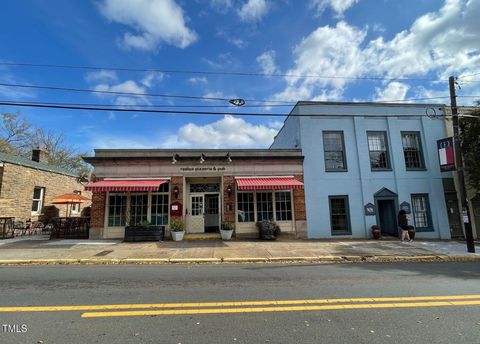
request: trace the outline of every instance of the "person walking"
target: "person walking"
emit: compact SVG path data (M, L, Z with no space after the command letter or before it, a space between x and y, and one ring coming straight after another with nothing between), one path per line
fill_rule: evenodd
M408 215L405 210L401 209L398 214L397 221L398 222L398 226L402 229L401 240L403 243L406 239L410 242L412 241L410 237L408 232L409 226L408 221L409 223L409 219Z

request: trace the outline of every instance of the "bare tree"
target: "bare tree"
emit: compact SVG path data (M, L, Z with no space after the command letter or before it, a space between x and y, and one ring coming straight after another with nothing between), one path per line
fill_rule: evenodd
M51 130L35 129L18 113L1 113L0 134L0 151L11 154L22 155L30 158L32 149L38 147L44 149L48 152L48 158L47 163L53 165L58 166L79 174L81 176L85 176L89 171L88 165L81 159L81 155L85 155L85 153L81 153L73 146L67 143L63 134Z
M15 154L19 154L30 146L32 135L32 129L30 124L20 116L18 112L14 113L2 112L0 117L1 121L0 126L0 151Z

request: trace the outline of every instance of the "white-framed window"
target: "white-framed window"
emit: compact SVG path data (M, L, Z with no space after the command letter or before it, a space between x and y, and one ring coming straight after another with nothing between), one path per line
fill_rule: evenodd
M145 223L149 223L153 225L168 225L169 221L169 200L168 185L163 184L157 192L110 192L107 197L106 214L107 227L123 227L129 225L139 225Z
M43 206L44 199L45 189L44 187L35 187L33 191L32 204L32 215L37 215L41 214L41 213Z
M129 225L139 225L148 222L148 199L149 201L148 193L133 193L133 191L130 195L130 214Z
M152 193L151 198L151 207L150 205L151 213L151 219L150 221L152 225L167 225L168 223L169 204L168 197L168 193Z
M292 221L293 215L292 194L289 190L272 192L273 191L245 192L241 191L237 193L237 218L238 222L255 222L264 220L279 221Z
M72 204L71 208L71 212L76 214L80 213L80 203L76 204ZM81 195L81 191L77 190L76 189L73 193L80 195Z
M238 222L255 222L254 199L254 192L241 192L237 194L237 199L238 209L237 207Z
M126 221L127 199L127 193L109 193L108 197L107 210L108 210L107 217L107 227L120 227L125 226Z

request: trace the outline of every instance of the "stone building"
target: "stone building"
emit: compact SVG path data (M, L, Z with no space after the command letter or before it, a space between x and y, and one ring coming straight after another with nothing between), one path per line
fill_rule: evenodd
M298 237L306 237L306 220L303 184L303 157L300 150L233 149L229 150L213 149L178 149L96 149L94 157L85 157L84 160L94 166L94 180L85 187L92 192L92 204L90 238L123 238L126 225L148 222L155 225L164 225L168 231L171 220L176 218L184 221L187 234L218 232L223 220L235 222L235 233L237 237L257 237L255 222L262 220L274 220L281 228L282 233Z
M54 205L58 210L57 212L50 203L54 197L63 194L76 192L90 198L90 193L85 193L84 186L77 181L77 176L69 171L61 168L44 163L47 153L36 148L32 153L32 159L19 156L10 155L0 152L0 217L13 217L18 220L25 221L29 219L33 221L40 220L49 212L53 215L65 216L66 210L66 205ZM79 216L84 206L88 206L90 202L72 207L72 216Z

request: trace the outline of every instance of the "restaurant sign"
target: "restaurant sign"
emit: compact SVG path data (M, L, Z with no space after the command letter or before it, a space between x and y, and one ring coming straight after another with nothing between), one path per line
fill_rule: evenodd
M224 166L183 166L185 167L180 167L180 171L183 172L194 172L199 173L218 172L224 172L228 169Z

